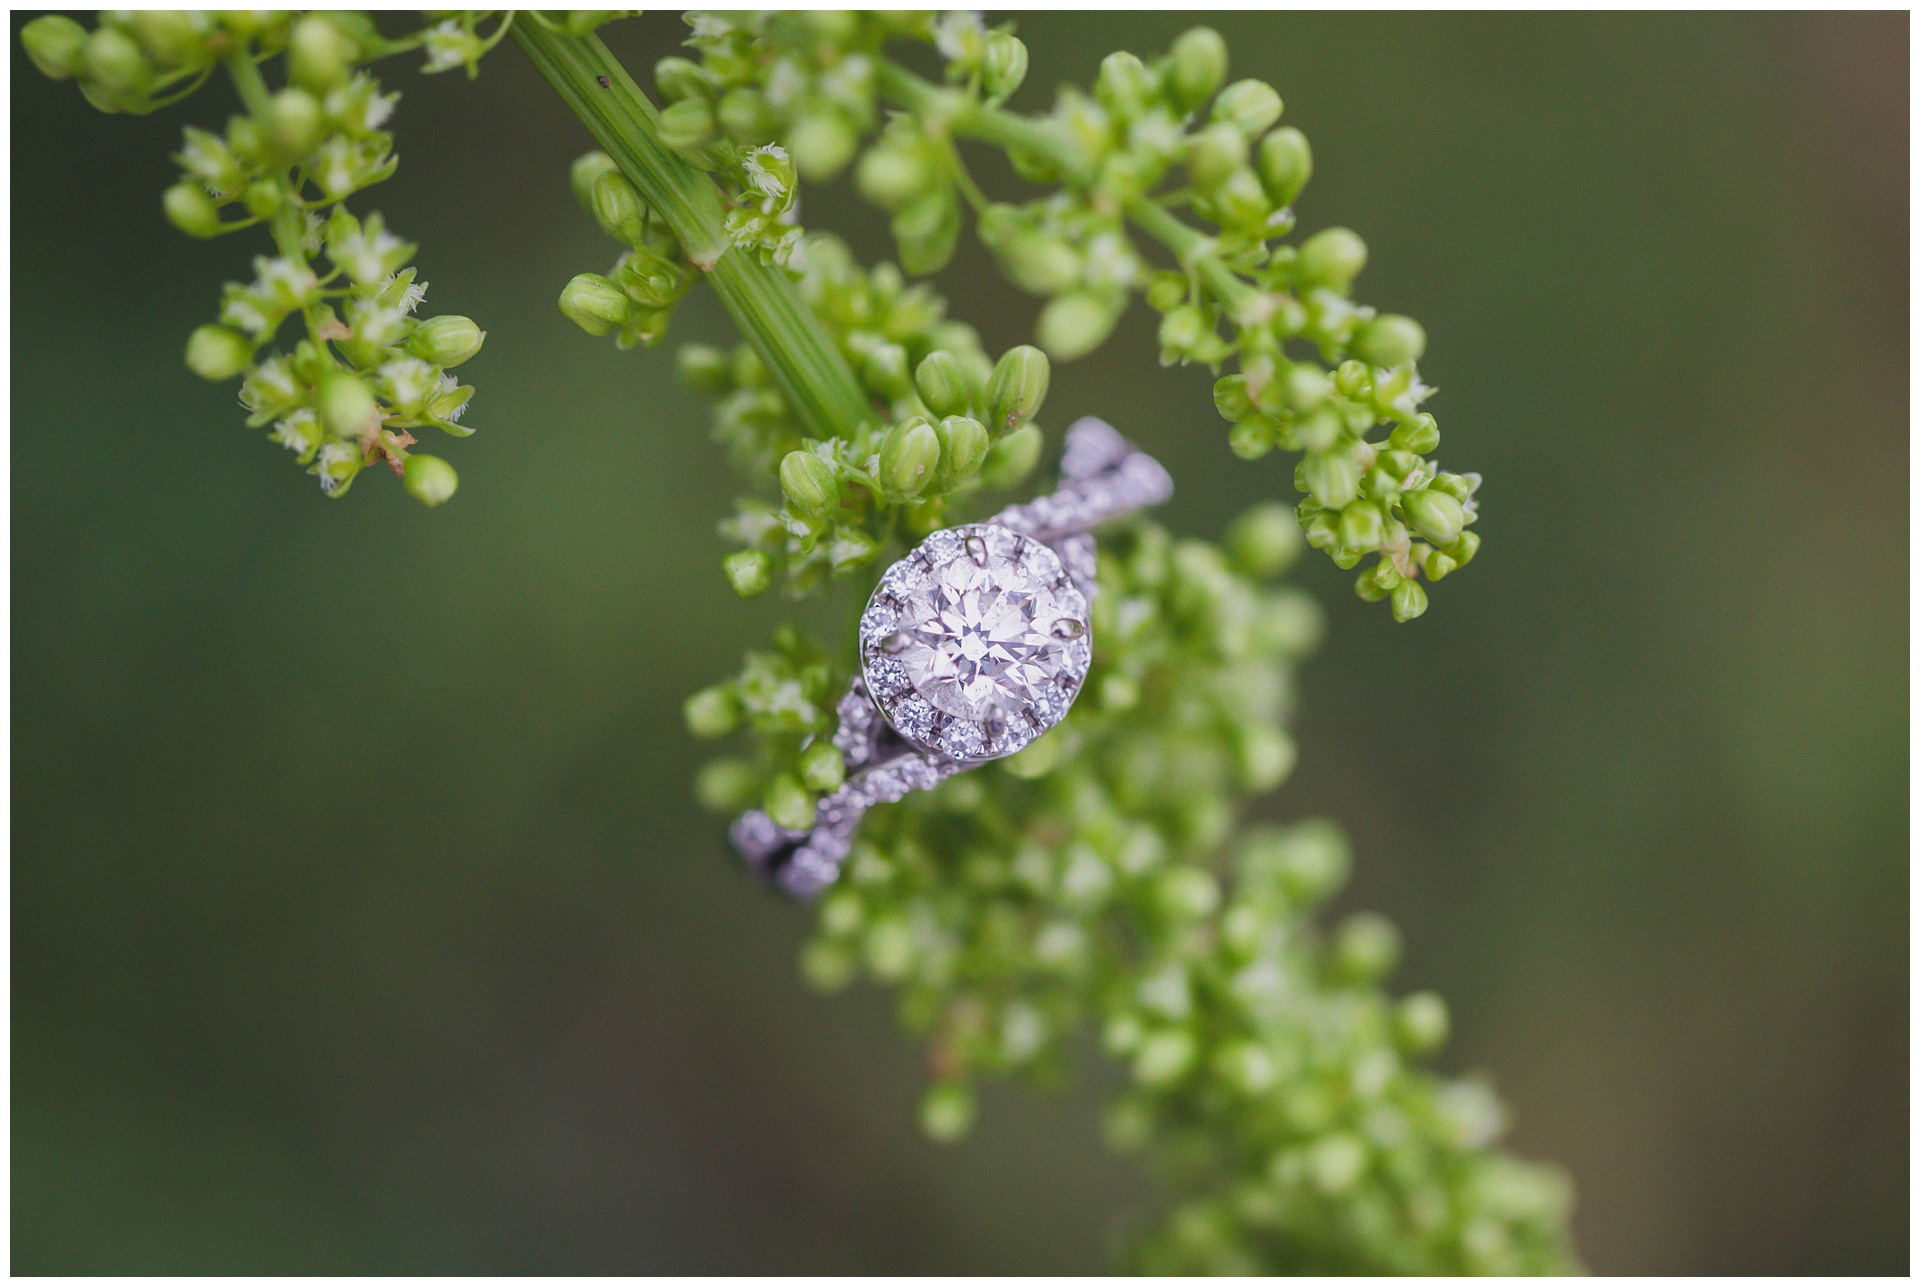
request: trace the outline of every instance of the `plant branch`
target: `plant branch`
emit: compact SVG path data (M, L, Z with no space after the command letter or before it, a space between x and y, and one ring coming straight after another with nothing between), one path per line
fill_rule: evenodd
M514 40L677 238L689 259L703 269L730 315L773 374L804 425L819 438L844 437L875 415L844 356L782 270L732 247L724 227L726 204L715 182L665 145L659 134L657 110L597 36L574 37L539 23L515 23L511 33Z

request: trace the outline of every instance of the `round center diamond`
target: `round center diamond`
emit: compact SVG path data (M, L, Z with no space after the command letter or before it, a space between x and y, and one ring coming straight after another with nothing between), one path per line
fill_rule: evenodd
M994 758L1020 749L1063 716L1091 660L1086 598L1065 575L1053 550L999 526L975 525L935 533L884 576L862 621L862 652L868 690L898 731L911 741L957 759Z
M992 559L983 567L964 557L950 562L906 600L897 655L913 687L935 708L965 719L984 720L996 712L1015 715L1036 704L1062 668L1064 638L1051 633L1062 614L1054 593L1029 566Z

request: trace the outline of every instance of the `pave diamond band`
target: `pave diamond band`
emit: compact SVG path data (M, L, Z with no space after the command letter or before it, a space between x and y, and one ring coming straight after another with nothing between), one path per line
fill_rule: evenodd
M859 626L860 668L838 706L839 727L833 738L849 773L842 786L819 801L811 831L791 831L757 809L740 816L729 830L733 844L755 869L794 896L810 898L835 880L864 811L1021 749L1065 717L1092 660L1090 602L1094 592L1095 548L1090 529L1108 519L1167 500L1173 487L1166 471L1101 420L1085 417L1069 428L1057 492L1004 510L989 521L936 531L881 576Z

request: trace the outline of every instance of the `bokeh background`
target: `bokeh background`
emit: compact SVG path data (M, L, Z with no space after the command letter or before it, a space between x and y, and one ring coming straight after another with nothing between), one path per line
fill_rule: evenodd
M877 991L815 997L793 965L807 918L744 882L692 800L681 696L727 671L782 611L726 592L713 529L733 486L667 351L620 354L577 333L553 307L562 282L613 257L567 191L566 166L587 138L509 45L471 82L394 67L401 172L366 201L421 244L433 305L483 321L472 439L445 447L464 479L457 502L429 513L373 473L334 504L178 360L184 338L260 245L187 242L159 214L181 123L224 120L224 87L148 119L106 118L34 72L12 43L13 1268L18 1271L1098 1271L1120 1223L1153 1209L1153 1187L1097 1143L1100 1060L1064 1095L996 1089L971 1141L937 1149L910 1124L923 1070ZM1491 1069L1515 1113L1514 1148L1571 1169L1586 1260L1608 1272L1904 1272L1908 1249L1907 16L1216 16L1241 73L1272 80L1319 159L1302 226L1352 225L1373 248L1362 296L1425 321L1448 465L1485 471L1485 552L1416 625L1397 627L1316 556L1298 573L1329 608L1329 642L1305 673L1300 770L1261 810L1339 817L1355 836L1359 870L1342 903L1389 912L1409 943L1398 985L1441 989L1457 1015L1446 1067ZM1104 413L1164 458L1180 481L1169 524L1204 535L1255 498L1290 494L1286 464L1232 458L1202 371L1157 368L1150 318L1137 311L1100 355L1058 371L1044 422ZM1031 108L1115 46L1156 53L1193 14L1027 15ZM969 249L938 280L995 349L1027 338L1035 309ZM884 256L881 222L841 188L808 195L807 217ZM611 29L630 65L646 69L684 34L668 13ZM727 340L725 317L698 295L674 324L679 339Z

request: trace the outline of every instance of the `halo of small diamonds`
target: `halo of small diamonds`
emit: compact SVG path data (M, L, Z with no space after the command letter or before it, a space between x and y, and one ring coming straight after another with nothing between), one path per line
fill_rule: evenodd
M977 524L936 531L883 575L861 619L860 636L862 667L868 692L894 729L915 746L965 763L1001 758L1022 749L1064 717L1085 678L1092 654L1088 602L1047 545L998 525Z

